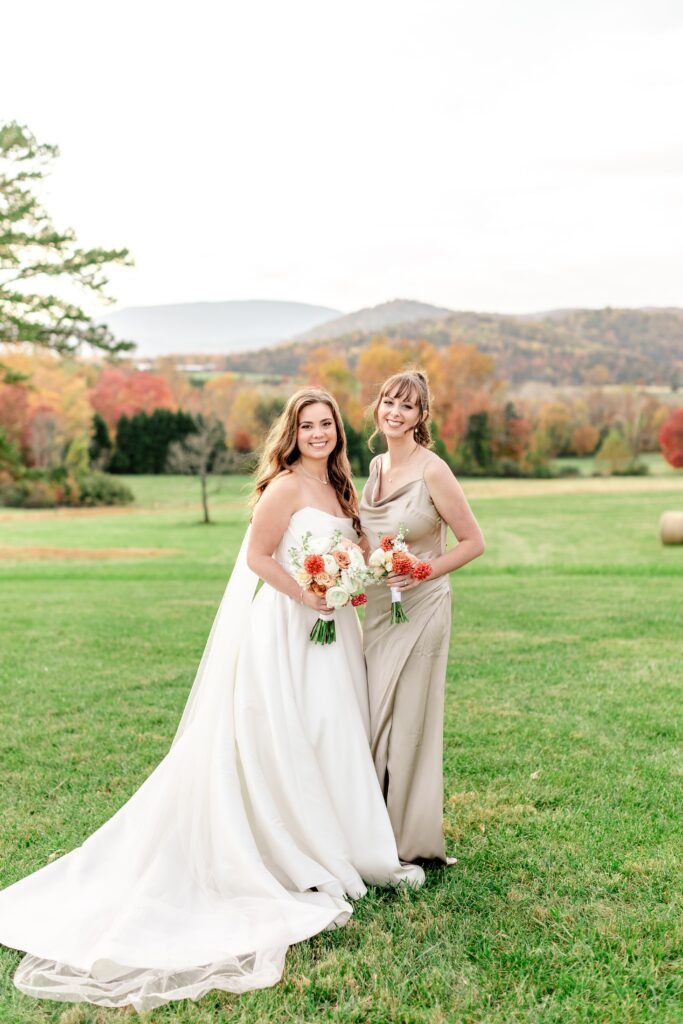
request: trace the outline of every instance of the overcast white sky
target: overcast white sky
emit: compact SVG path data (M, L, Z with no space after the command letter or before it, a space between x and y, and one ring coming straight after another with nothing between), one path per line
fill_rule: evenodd
M130 247L137 267L111 274L118 306L186 301L265 298L321 303L347 311L401 296L462 309L520 312L564 306L683 305L683 3L679 0L289 0L158 2L122 0L24 0L2 8L0 119L17 119L62 150L46 199L57 224L74 226L83 244Z

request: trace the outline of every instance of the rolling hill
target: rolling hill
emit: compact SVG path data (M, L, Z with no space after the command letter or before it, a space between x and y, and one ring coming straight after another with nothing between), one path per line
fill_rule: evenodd
M248 351L270 345L339 317L341 312L331 308L293 302L253 300L248 301L204 302L126 308L106 316L106 322L118 339L138 342L137 356L208 353L217 354Z
M368 307L335 319L297 335L292 341L322 341L344 336L358 332L369 333L381 332L389 327L407 324L425 320L436 320L454 314L451 310L410 300L395 299L373 307Z
M380 332L391 343L427 341L438 347L457 342L472 344L495 357L499 376L515 384L531 380L558 385L594 383L671 385L677 381L683 384L683 311L676 309L655 310L606 308L601 310L571 309L519 316L467 312L447 313L407 322L387 323ZM312 344L324 344L346 353L350 366L354 365L362 348L379 332L377 328L352 330L330 338L333 321L316 330L285 344L246 354L237 354L226 359L226 369L245 372L296 374ZM353 317L343 317L339 323L343 327Z

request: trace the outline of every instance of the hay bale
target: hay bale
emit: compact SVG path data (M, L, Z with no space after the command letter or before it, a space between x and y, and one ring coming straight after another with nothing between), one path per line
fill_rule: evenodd
M660 537L662 544L666 545L679 544L683 544L683 512L679 511L667 511L662 514L660 521Z

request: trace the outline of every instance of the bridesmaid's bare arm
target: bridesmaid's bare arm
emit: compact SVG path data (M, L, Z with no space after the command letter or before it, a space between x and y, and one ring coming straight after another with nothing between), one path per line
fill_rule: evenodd
M448 466L441 458L432 454L425 468L424 479L437 511L451 529L459 544L444 554L432 560L433 571L430 580L445 575L460 568L483 554L485 547L483 534L466 498L461 486ZM420 584L408 576L389 576L386 582L403 590L409 589Z
M470 507L461 485L445 462L437 456L429 461L425 471L424 478L431 497L438 512L450 528L458 541L457 545L443 555L433 560L433 577L444 575L460 568L484 553L485 545L482 531Z
M298 510L301 498L298 482L293 475L278 477L268 485L255 507L247 553L247 562L250 569L273 588L295 600L317 611L329 611L323 599L308 591L303 593L297 582L275 559L273 555L287 528L292 515Z

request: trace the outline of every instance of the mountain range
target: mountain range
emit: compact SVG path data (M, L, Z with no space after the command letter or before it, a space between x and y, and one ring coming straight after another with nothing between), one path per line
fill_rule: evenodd
M568 309L522 315L435 311L434 315L387 324L381 329L363 326L359 330L357 315L337 321L337 337L329 337L330 325L263 351L227 356L224 365L227 370L295 376L314 345L321 344L344 353L352 369L362 349L380 333L390 345L410 346L425 340L438 348L454 343L470 344L495 358L497 376L516 385L532 380L557 385L647 384L678 387L683 384L683 310L675 308L659 309ZM356 329L344 331L344 327L356 325Z
M136 355L153 356L166 354L223 356L226 371L295 376L314 344L325 345L345 353L352 368L362 348L379 334L395 345L427 341L438 347L457 342L471 344L495 357L499 376L514 383L537 381L560 385L594 383L683 384L683 310L678 308L602 309L560 309L516 315L456 311L410 300L395 300L344 315L329 307L277 301L240 301L129 308L110 315L107 321L118 337L139 342Z

